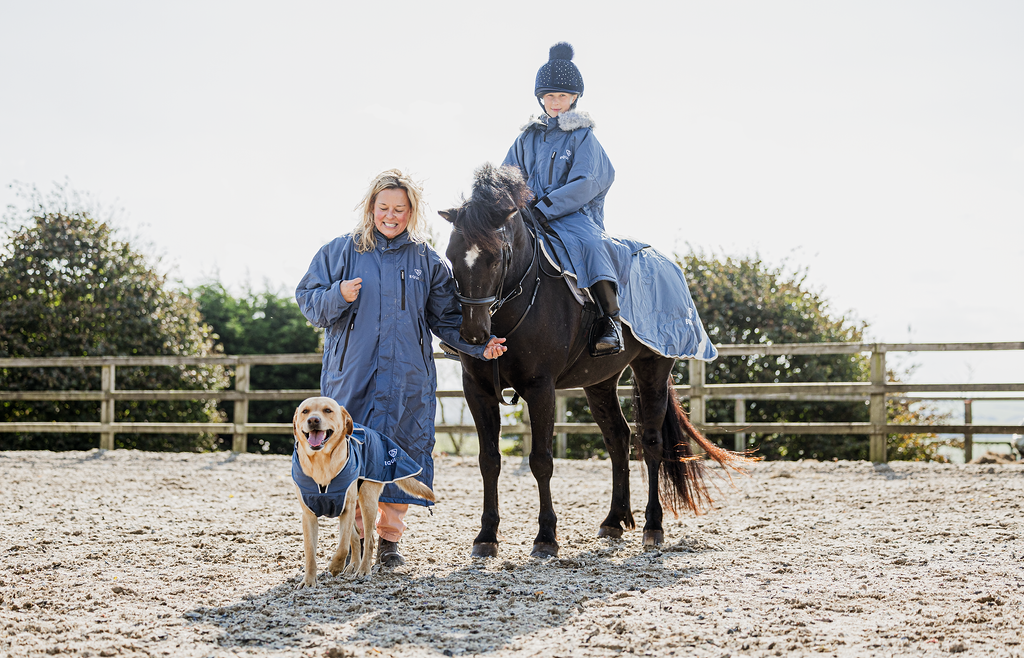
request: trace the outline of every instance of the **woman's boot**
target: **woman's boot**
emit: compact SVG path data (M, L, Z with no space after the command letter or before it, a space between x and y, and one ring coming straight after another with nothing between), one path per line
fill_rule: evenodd
M613 355L622 351L623 342L618 302L614 284L610 281L604 280L594 283L590 288L591 295L602 311L602 316L595 320L591 330L589 347L591 356L600 356Z

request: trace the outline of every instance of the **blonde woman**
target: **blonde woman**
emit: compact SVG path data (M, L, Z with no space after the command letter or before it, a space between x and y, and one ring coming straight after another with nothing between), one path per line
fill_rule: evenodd
M303 313L311 323L326 330L321 381L321 393L343 404L355 421L394 439L424 468L417 478L432 488L436 379L431 332L464 353L482 359L498 358L505 351L504 338L493 338L485 345L469 345L458 336L462 312L456 299L449 265L428 245L420 186L399 170L388 170L375 177L361 205L362 217L353 231L322 246L296 289L296 298ZM433 504L408 496L394 485L387 485L382 495L376 529L381 539L376 560L385 568L405 564L398 543L406 526L403 520L410 504Z

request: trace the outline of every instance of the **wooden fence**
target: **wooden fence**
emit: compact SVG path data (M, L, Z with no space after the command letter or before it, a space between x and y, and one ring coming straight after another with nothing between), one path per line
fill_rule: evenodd
M886 437L891 434L924 433L964 434L966 459L971 459L974 435L1010 434L1021 430L1018 425L978 425L971 423L972 400L1024 400L1024 383L962 384L908 384L886 382L886 354L892 352L939 352L1024 350L1024 342L992 343L834 343L730 345L718 346L721 356L759 355L766 356L826 355L868 353L870 361L870 382L845 382L742 384L706 384L705 362L689 361L689 384L676 387L679 397L689 399L690 419L706 434L735 434L736 448L745 448L745 433L829 434L862 434L870 437L869 454L872 462L886 462ZM248 405L251 400L297 401L320 394L318 390L250 390L250 373L253 366L321 363L319 353L203 357L69 357L0 359L0 369L52 367L101 367L101 390L77 391L0 391L0 400L46 401L96 401L100 407L100 422L22 422L0 423L0 432L65 432L98 433L100 449L113 449L116 433L216 433L233 435L232 451L245 452L248 434L292 434L290 423L248 423ZM216 365L234 368L235 389L215 391L193 390L117 390L116 377L117 367ZM867 401L870 409L869 422L747 423L744 418L745 402L751 400L820 401L826 400ZM234 402L234 423L182 423L114 422L116 402L131 400L218 400ZM923 425L891 424L886 419L886 399L921 400L962 400L965 406L964 424ZM705 423L707 400L735 400L736 417L733 423ZM567 433L598 433L596 423L555 423L561 453ZM474 433L474 425L438 424L437 433ZM503 426L504 434L524 436L529 450L529 426L525 423ZM560 409L564 410L564 398L584 395L581 389L558 391ZM440 390L437 397L462 397L461 390ZM619 388L620 396L631 396L630 388Z

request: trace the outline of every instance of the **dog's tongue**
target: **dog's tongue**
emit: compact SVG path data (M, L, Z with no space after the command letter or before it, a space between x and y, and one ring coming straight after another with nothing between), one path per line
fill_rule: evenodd
M308 438L308 442L310 446L315 448L320 446L324 443L326 436L326 431L310 431Z

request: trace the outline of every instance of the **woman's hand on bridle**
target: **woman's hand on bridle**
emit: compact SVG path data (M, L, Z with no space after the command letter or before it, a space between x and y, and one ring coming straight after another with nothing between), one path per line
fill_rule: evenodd
M484 359L489 360L494 359L499 357L507 351L507 347L502 344L507 339L503 338L491 337L484 350Z

